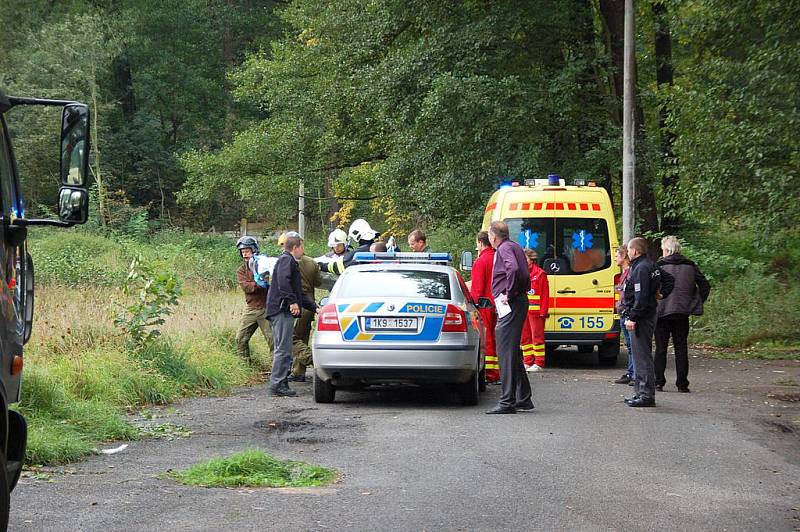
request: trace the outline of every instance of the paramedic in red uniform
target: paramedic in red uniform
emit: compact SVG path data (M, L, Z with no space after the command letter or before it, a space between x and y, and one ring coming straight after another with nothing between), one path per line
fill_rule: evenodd
M476 237L476 244L479 255L473 264L470 291L473 299L477 304L480 298L489 298L494 305L494 301L491 291L492 273L495 251L489 242L488 231L479 231ZM479 310L485 329L485 349L486 379L488 383L499 383L499 368L495 340L495 331L497 320L497 315L493 305L492 308L483 308Z
M545 342L544 335L545 323L549 313L549 285L547 275L537 262L537 251L530 249L524 249L530 274L531 288L527 295L529 304L527 320L523 327L521 342L521 346L523 354L523 361L528 372L538 372L543 370L545 363Z

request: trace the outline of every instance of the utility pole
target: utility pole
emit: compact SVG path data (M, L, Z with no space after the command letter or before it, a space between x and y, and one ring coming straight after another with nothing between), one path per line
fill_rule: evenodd
M298 233L300 234L301 238L305 239L305 214L304 209L305 209L304 186L304 179L300 177L299 186L299 199L298 226Z
M636 163L635 158L634 105L635 61L635 40L634 0L625 0L624 23L624 35L623 120L623 173L622 194L623 212L622 216L623 226L623 242L627 243L634 237L635 213L635 171Z

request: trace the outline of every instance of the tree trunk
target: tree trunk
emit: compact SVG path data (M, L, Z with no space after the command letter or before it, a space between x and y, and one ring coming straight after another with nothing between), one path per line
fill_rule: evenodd
M600 0L599 4L601 17L605 31L604 40L610 60L608 76L608 81L612 100L611 119L618 126L622 126L623 106L624 24L624 0ZM650 181L651 174L645 166L647 141L644 120L644 114L638 94L638 86L635 86L634 95L635 102L634 125L636 137L637 163L635 171L635 185L637 225L637 234L648 233L657 233L659 228L655 198ZM622 173L614 173L620 179ZM634 79L636 79L634 63Z
M659 126L662 167L661 230L672 235L679 230L681 224L676 201L678 177L673 150L675 135L666 127L670 112L668 104L662 101L659 110ZM652 11L654 16L655 40L656 74L657 86L659 90L673 85L673 74L671 38L667 9L665 4L657 1L652 4Z
M323 179L323 187L324 197L328 198L327 201L327 206L325 214L327 222L329 225L334 215L339 209L339 205L335 195L333 184L334 178L335 176L333 172L325 172Z
M100 163L101 157L99 146L100 145L98 131L98 107L97 88L96 67L93 63L92 68L91 86L92 116L92 137L94 149L94 175L98 188L98 207L101 226L105 226L107 222L106 190L102 176Z

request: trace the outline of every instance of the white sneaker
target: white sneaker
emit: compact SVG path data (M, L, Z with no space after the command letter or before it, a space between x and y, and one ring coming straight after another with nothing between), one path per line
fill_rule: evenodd
M532 365L527 367L526 366L526 371L529 372L540 372L544 371L544 368L539 366L535 364Z

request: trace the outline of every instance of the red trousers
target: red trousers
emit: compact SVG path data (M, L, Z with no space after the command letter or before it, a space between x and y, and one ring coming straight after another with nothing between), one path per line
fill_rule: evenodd
M523 361L526 366L534 364L544 368L545 362L545 341L544 336L545 322L546 318L529 312L523 328L521 340L521 346L523 354Z
M499 380L500 376L499 369L499 365L497 356L495 336L495 331L497 320L496 310L492 309L479 309L480 314L484 324L485 330L485 350L486 378L487 382L493 382Z

